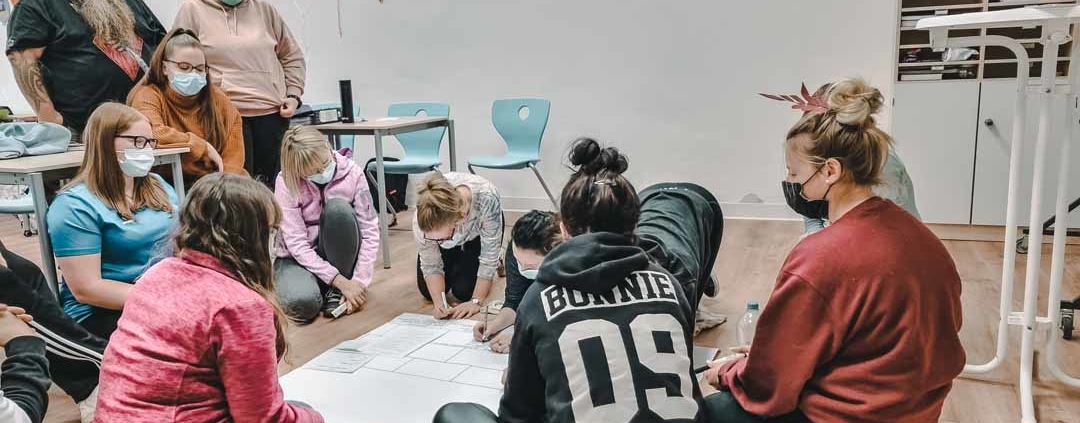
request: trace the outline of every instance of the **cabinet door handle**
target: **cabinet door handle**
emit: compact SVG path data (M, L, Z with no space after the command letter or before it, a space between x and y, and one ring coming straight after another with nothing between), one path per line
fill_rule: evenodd
M991 127L995 125L995 123L993 119L987 118L984 122L985 125L989 127Z

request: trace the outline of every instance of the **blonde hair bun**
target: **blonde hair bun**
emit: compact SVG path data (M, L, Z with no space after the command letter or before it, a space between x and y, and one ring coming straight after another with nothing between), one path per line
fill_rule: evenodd
M868 127L874 124L873 115L879 111L884 101L883 97L878 89L870 86L862 78L848 78L834 84L829 90L827 96L827 103L829 107L835 114L837 122L849 126Z

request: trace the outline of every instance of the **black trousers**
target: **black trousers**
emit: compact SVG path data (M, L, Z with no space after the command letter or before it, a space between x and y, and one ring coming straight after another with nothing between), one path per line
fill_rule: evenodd
M11 252L0 245L0 251L8 267L0 267L0 302L25 309L35 318L31 325L46 342L51 379L77 402L85 400L98 385L100 365L106 346L106 338L94 335L64 313L39 268L32 262Z
M81 326L91 333L104 339L108 340L117 329L118 321L121 316L121 311L94 307L92 314L80 323Z
M695 312L702 295L715 295L715 283L711 275L719 250L723 233L723 215L718 201L709 191L699 185L688 183L660 183L640 191L641 212L636 230L639 245L651 256L656 263L670 272L682 285L686 297Z
M472 298L476 283L479 266L479 258L481 251L481 241L478 237L461 245L448 249L441 249L445 281L445 290L459 301L466 301ZM418 255L417 260L417 285L420 292L426 299L434 301L432 295L428 290L420 264L420 259Z
M797 410L786 415L769 418L756 416L746 412L730 393L726 391L721 391L704 398L701 403L703 408L702 423L812 423L802 412ZM433 419L433 423L500 423L499 419L493 412L483 405L472 403L448 403L438 410Z
M797 410L788 414L769 418L756 416L746 411L728 391L720 391L705 398L702 402L707 421L711 423L812 423L801 411Z
M245 153L245 161L244 166L251 177L264 183L273 190L276 178L280 170L280 151L283 137L289 126L289 120L275 113L268 115L242 118Z

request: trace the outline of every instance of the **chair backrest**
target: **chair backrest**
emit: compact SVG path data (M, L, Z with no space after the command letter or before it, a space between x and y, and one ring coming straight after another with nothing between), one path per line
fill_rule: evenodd
M443 138L447 127L438 127L425 130L399 134L395 135L405 152L406 156L438 158ZM407 103L395 103L389 106L388 113L389 117L413 117L422 113L428 116L434 116L449 117L450 107L448 103L422 102L409 102Z
M539 157L540 144L548 121L550 109L550 101L542 99L530 99L523 98L495 100L492 107L492 122L495 128L507 145L509 154L525 155ZM527 116L522 117L527 111Z

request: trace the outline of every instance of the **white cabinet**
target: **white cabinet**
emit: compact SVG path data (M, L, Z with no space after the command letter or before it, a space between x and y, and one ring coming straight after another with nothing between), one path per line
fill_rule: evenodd
M1015 81L1006 81L902 83L896 85L893 133L900 156L905 162L914 184L918 206L926 223L991 225L1005 225L1015 89ZM1018 200L1018 226L1028 226L1031 201L1031 186L1040 102L1037 86L1032 86L1029 95ZM1056 200L1059 152L1065 136L1067 96L1059 95L1052 106L1054 117L1047 148L1041 222L1053 215ZM1080 131L1072 143L1068 203L1080 196ZM1080 208L1070 214L1069 227L1080 227Z
M974 189L972 209L972 223L979 225L1004 225L1006 218L1009 164L1015 91L1015 83L1011 81L982 82L980 111L976 151ZM1053 123L1048 140L1042 207L1043 213L1039 220L1043 221L1054 213L1057 189L1060 151L1066 132L1067 96L1060 95L1055 98L1053 108ZM1041 99L1037 89L1031 89L1029 93L1027 112L1028 116L1022 150L1023 163L1018 194L1018 226L1027 226L1029 219L1035 148ZM1080 145L1074 139L1070 154L1070 172L1067 204L1080 196ZM1080 209L1070 214L1070 227L1080 227ZM993 125L987 125L987 120L993 121ZM1080 139L1080 132L1074 135Z
M975 169L976 122L978 118L980 84L976 82L933 83L896 83L893 124L897 152L905 164L914 184L917 205L924 221L928 223L969 224L971 220L972 185Z

